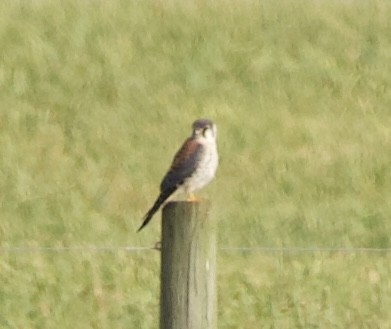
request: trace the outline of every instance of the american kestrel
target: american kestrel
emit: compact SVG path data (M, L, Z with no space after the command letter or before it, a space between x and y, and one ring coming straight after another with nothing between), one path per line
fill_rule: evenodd
M211 121L207 119L198 119L192 125L192 135L184 143L175 156L170 168L162 181L160 187L160 194L153 205L143 218L143 222L138 231L145 227L160 207L174 192L179 191L186 193L188 196L188 201L197 201L192 193L202 188L206 185L214 178L218 163L218 156L216 143L217 131L216 125Z

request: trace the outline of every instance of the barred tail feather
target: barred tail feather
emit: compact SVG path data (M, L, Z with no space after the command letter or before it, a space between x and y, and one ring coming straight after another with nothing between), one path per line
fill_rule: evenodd
M147 225L154 215L159 209L164 202L175 192L176 188L176 186L165 191L162 191L159 196L156 200L154 204L146 214L143 218L143 222L139 229L136 231L138 232L140 231Z

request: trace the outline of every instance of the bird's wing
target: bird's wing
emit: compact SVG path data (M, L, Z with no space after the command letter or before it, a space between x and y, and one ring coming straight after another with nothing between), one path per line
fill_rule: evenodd
M204 146L198 142L193 138L189 137L185 142L176 154L169 170L166 175L162 181L160 186L161 192L168 190L170 190L175 187L177 188L183 184L184 180L192 175L196 169L199 161L201 157L204 150Z
M161 192L154 204L144 217L142 224L138 230L139 231L146 226L163 203L174 193L187 177L191 176L196 169L198 161L202 155L203 149L203 145L199 143L192 138L188 138L176 154L169 170L163 180L160 187Z

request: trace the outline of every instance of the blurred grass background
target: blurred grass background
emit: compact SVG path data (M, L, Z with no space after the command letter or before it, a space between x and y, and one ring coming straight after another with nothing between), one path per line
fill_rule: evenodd
M177 148L189 133L192 120L206 116L218 124L221 162L216 180L201 194L214 202L212 215L219 219L219 246L348 247L391 248L391 58L391 3L385 0L339 1L282 0L247 1L124 1L37 0L0 2L0 246L150 246L159 240L159 215L142 234L134 233L158 191L158 186ZM389 254L279 254L220 252L218 258L219 328L391 328L391 270ZM61 253L0 253L0 328L158 328L159 256L157 252L98 254L89 251Z

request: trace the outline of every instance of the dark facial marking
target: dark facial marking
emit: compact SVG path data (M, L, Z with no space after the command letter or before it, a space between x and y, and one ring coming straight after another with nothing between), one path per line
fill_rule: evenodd
M209 128L213 126L213 122L211 120L205 119L201 119L194 121L194 122L192 126L194 130L197 129L202 129L202 130L207 127L209 127Z

